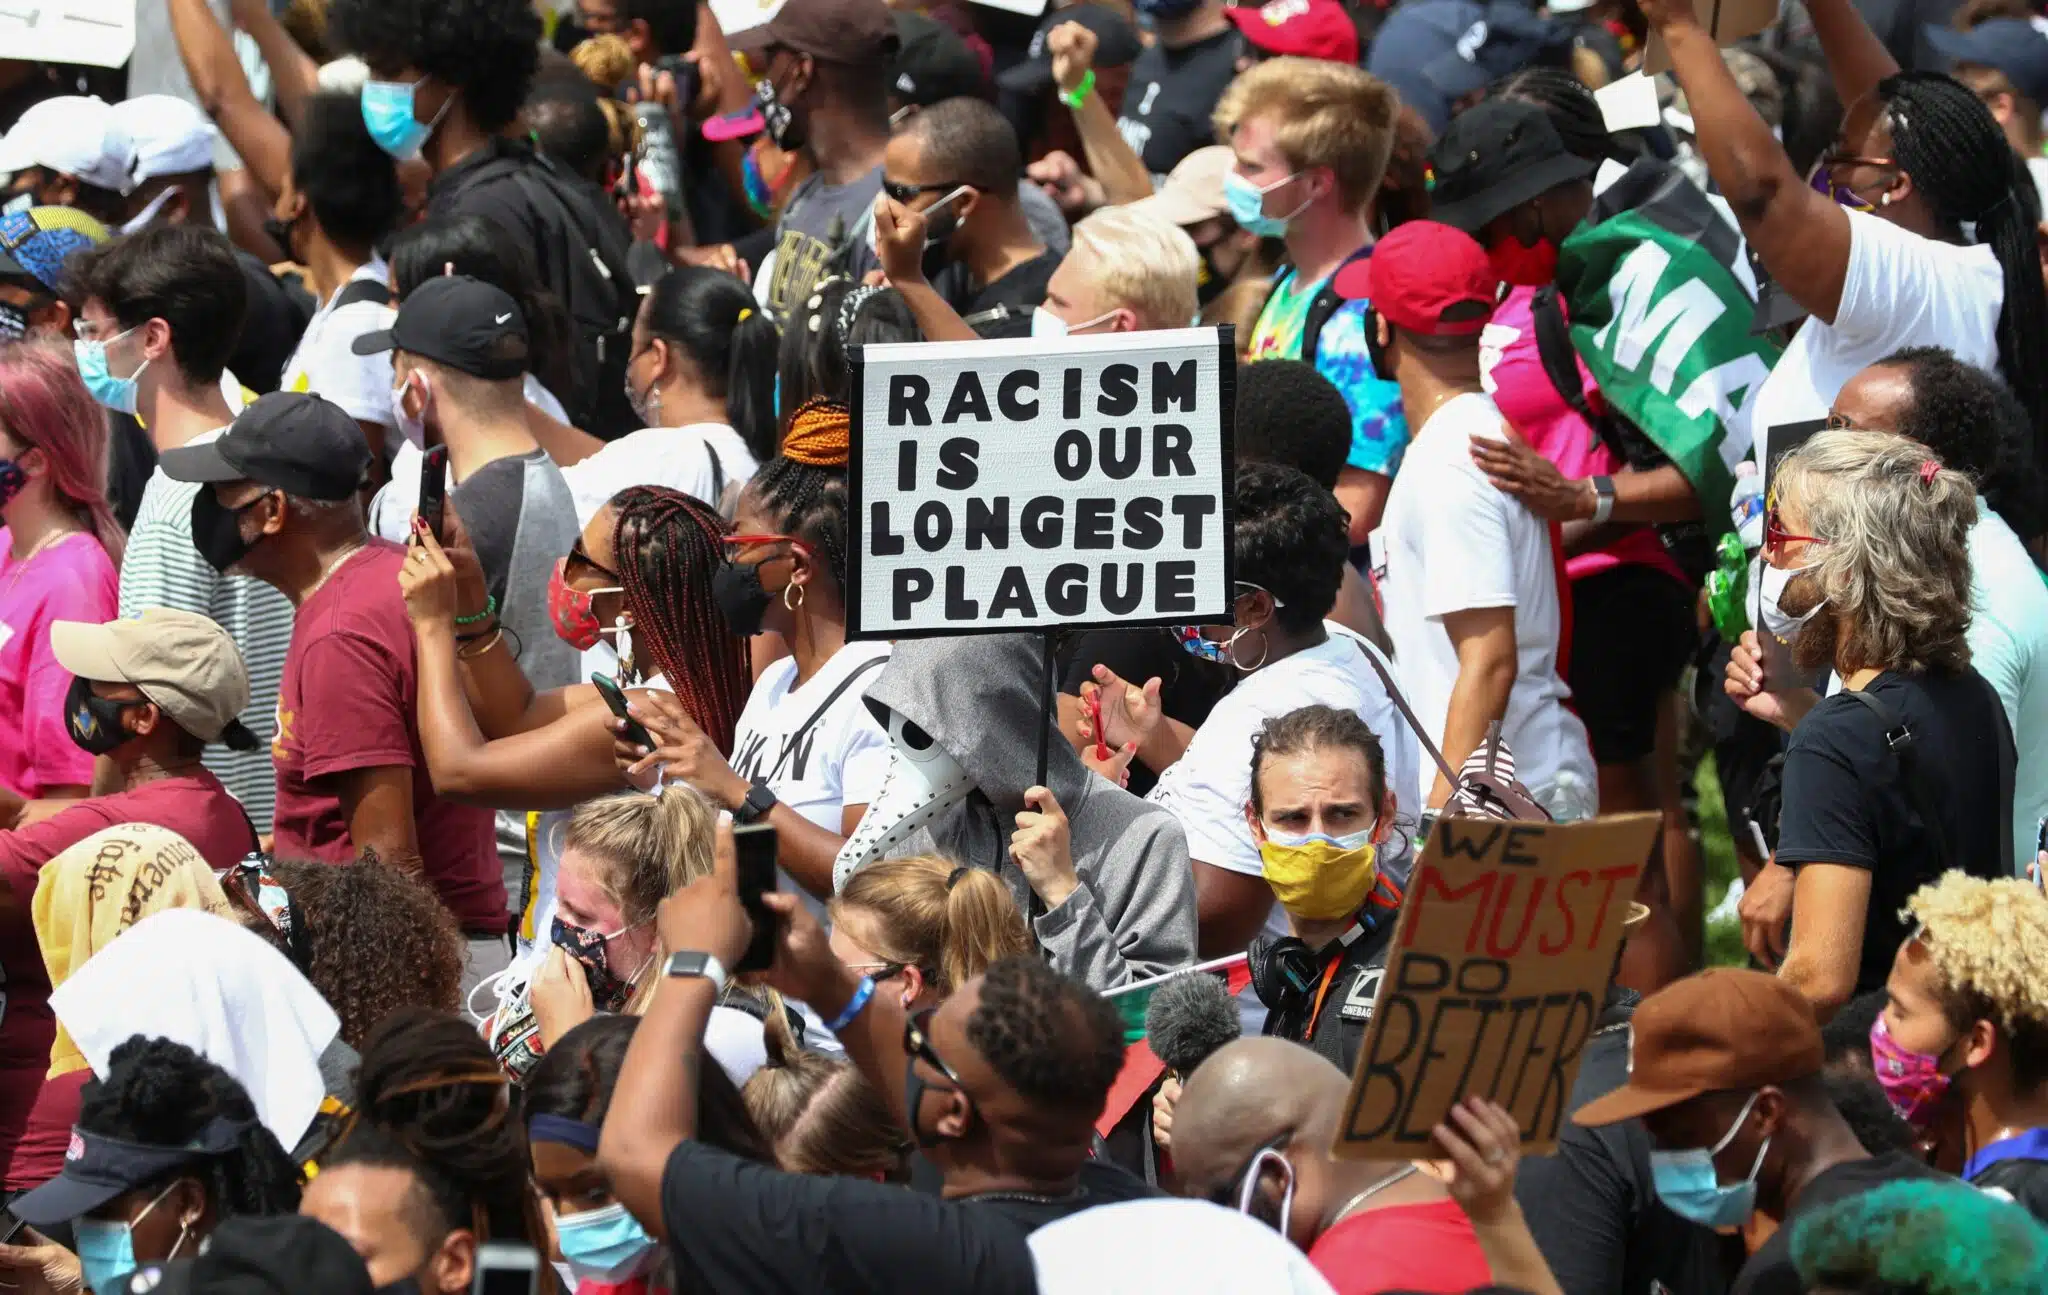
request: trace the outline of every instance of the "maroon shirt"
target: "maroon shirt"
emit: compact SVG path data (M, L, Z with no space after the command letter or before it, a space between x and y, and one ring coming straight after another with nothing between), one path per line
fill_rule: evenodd
M397 578L406 550L373 538L363 551L346 558L297 612L280 688L272 753L278 771L273 850L277 857L346 862L358 855L330 778L354 770L396 766L412 769L412 797L417 841L427 880L467 934L503 934L509 918L491 811L442 800L435 795L418 734L416 644Z
M136 822L161 826L184 836L216 870L232 867L257 846L255 836L242 809L212 772L201 769L192 774L155 780L131 791L90 799L21 830L0 832L0 974L4 974L5 1005L0 1012L0 1180L8 1191L34 1186L60 1170L69 1126L45 1136L24 1135L24 1127L49 1066L55 1021L48 1002L51 986L30 916L30 903L41 867L68 847L107 827Z

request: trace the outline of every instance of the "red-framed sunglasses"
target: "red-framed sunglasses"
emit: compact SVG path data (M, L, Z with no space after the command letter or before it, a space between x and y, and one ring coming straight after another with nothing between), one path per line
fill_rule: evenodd
M1824 545L1830 542L1820 537L1789 533L1782 528L1780 512L1774 504L1767 508L1765 519L1764 542L1766 549L1778 550L1791 543L1802 542Z
M799 538L787 535L768 533L753 533L751 534L731 534L721 537L722 543L728 546L741 547L759 544L787 543L792 545L808 559L815 557L811 546Z

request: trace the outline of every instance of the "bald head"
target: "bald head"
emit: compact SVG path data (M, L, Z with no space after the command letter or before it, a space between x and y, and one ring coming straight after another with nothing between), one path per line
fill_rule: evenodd
M1187 1195L1206 1196L1227 1185L1259 1148L1279 1140L1329 1142L1350 1084L1338 1067L1302 1045L1275 1038L1259 1037L1233 1041L1205 1061L1188 1080L1173 1115L1173 1157Z

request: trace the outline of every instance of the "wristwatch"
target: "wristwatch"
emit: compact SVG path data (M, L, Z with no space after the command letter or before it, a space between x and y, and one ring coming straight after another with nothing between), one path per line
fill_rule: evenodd
M713 984L715 994L722 993L727 983L727 972L719 960L713 955L701 952L685 951L672 954L665 964L664 975L674 978L701 978L709 980Z
M1595 494L1594 512L1591 521L1597 525L1606 523L1611 516L1615 502L1615 489L1611 476L1601 475L1590 478Z
M736 824L745 825L760 821L779 800L764 778L755 778L744 800L733 812L733 819Z

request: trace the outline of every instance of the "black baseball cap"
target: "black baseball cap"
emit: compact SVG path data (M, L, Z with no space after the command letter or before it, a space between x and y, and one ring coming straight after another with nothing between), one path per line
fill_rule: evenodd
M223 435L209 442L166 451L158 461L168 477L177 481L201 483L252 481L303 499L339 501L354 495L363 483L372 454L361 429L347 411L315 394L279 391L265 394L246 408Z
M1093 31L1099 44L1092 64L1096 69L1121 67L1133 62L1144 46L1135 28L1113 9L1086 1L1051 10L1040 23L1029 44L1026 60L1001 71L996 78L999 88L1021 94L1038 95L1053 86L1052 57L1047 48L1049 32L1065 22L1077 22Z
M892 14L900 42L893 63L890 93L904 105L926 106L954 97L985 97L988 85L979 60L955 31L925 14L899 9Z
M1595 169L1594 163L1569 152L1542 108L1519 100L1487 100L1454 117L1432 150L1431 219L1476 236L1495 218L1563 183L1587 178Z
M325 1224L306 1216L288 1214L271 1216L239 1216L224 1220L211 1231L197 1257L144 1265L107 1295L372 1295L376 1292L366 1264L347 1240Z
M359 335L352 344L353 353L365 356L398 349L487 381L503 381L521 377L528 367L530 350L527 324L518 304L502 289L469 276L445 275L426 280L404 298L392 327Z
M232 1150L250 1123L218 1117L208 1123L192 1141L176 1146L145 1145L73 1127L59 1175L15 1199L7 1207L19 1220L41 1230L80 1218L124 1193L157 1180L175 1168Z

